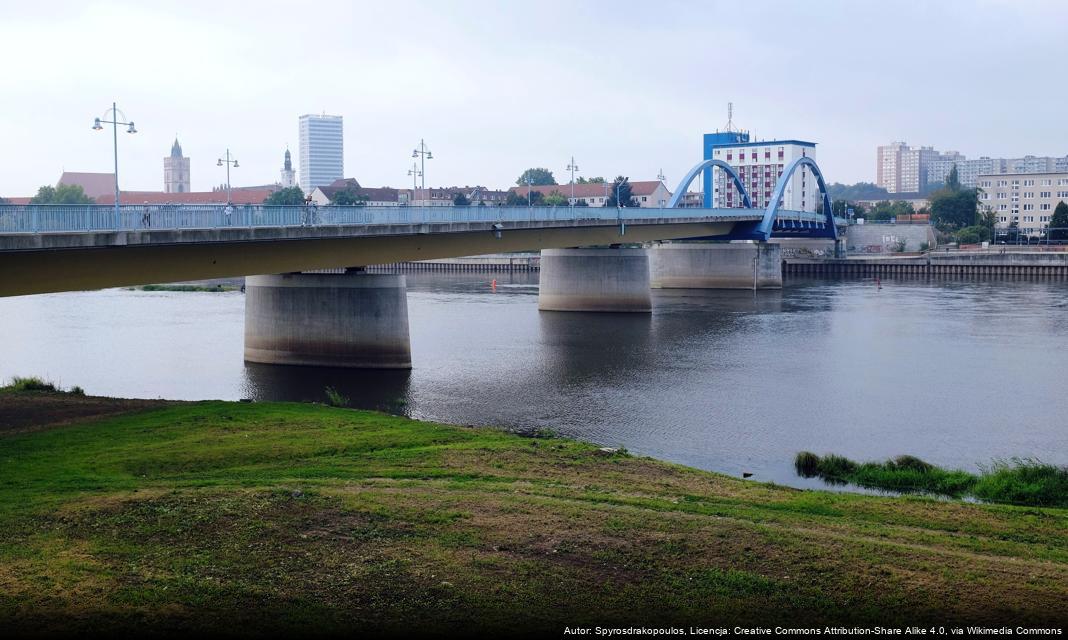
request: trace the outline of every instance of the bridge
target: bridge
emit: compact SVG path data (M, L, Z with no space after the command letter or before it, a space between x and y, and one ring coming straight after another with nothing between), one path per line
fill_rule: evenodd
M246 275L246 358L254 361L351 366L410 366L404 276L363 273L361 267L376 264L528 250L543 250L539 307L546 310L587 311L650 311L649 287L780 287L781 275L778 247L766 242L775 237L836 238L845 220L834 217L822 173L811 158L798 158L782 173L769 207L755 210L734 168L716 159L698 163L679 185L669 206L660 208L536 207L438 207L151 205L0 206L0 297ZM679 201L697 175L713 167L721 168L734 182L746 205L739 208L679 208ZM779 204L795 170L807 165L817 179L822 200L819 212L783 210ZM647 250L632 246L682 239ZM344 267L346 274L303 273ZM712 242L747 239L747 244ZM321 335L307 335L313 325Z

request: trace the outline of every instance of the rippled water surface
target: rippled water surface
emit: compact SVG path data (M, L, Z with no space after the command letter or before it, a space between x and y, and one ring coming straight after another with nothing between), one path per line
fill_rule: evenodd
M801 486L818 486L793 474L792 455L803 449L869 459L909 453L939 464L971 468L995 458L1021 456L1068 464L1068 301L1068 284L1057 281L882 281L789 281L783 291L655 291L652 315L539 313L536 275L499 276L496 292L489 285L492 274L408 275L413 371L367 372L244 364L242 355L244 297L239 293L190 293L113 290L0 299L0 377L38 375L97 394L135 397L322 400L324 387L332 384L359 406L461 424L548 427L569 435L697 467Z

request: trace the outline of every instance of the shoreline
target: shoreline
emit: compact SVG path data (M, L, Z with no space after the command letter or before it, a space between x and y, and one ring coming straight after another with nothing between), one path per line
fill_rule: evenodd
M1068 511L805 490L747 481L540 433L528 434L418 421L379 413L304 403L160 402L127 412L69 419L60 426L0 435L6 484L0 485L0 523L9 534L0 544L0 617L12 628L44 633L83 630L191 630L268 635L312 629L331 634L357 627L395 634L406 630L559 633L566 626L780 624L887 625L924 624L1063 626L1068 620ZM40 394L37 403L57 402L55 394Z

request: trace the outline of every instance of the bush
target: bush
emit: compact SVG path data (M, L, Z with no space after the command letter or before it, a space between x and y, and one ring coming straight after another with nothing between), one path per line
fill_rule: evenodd
M340 394L333 386L326 386L325 391L328 405L336 407L344 407L349 405L349 398Z
M1047 506L1068 507L1068 467L1059 467L1029 459L1014 459L1010 462L996 461L990 467L982 468L982 473L974 488L974 496L984 500L1032 506Z
M17 392L57 392L61 390L53 383L34 376L26 377L14 376L9 384L2 388L1 390Z
M822 457L809 452L799 452L795 458L795 467L799 475L806 478L819 477L831 484L851 483L863 487L885 489L904 493L921 492L957 497L971 495L984 501L1031 506L1068 507L1068 467L1059 467L1028 459L1014 459L1010 462L997 461L977 475L964 471L943 469L913 456L903 455L885 462L857 463L841 456L831 454Z

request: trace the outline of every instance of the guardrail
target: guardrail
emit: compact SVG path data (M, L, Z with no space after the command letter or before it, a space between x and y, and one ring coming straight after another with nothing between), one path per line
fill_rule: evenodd
M0 205L0 233L100 232L163 229L210 229L232 227L287 227L333 225L370 225L469 222L501 222L653 219L667 217L718 217L747 216L746 210L695 210L655 208L555 207L527 207L459 206L437 207L397 206L342 206L192 205L126 205L120 206L117 215L114 206L98 205Z
M352 206L184 205L120 205L117 214L113 205L0 205L0 234L22 234L197 229L321 226L328 225L385 225L477 222L600 221L654 220L666 218L759 219L764 211L756 209L629 208L595 207L415 206ZM824 218L815 212L779 211L781 219L821 222Z

